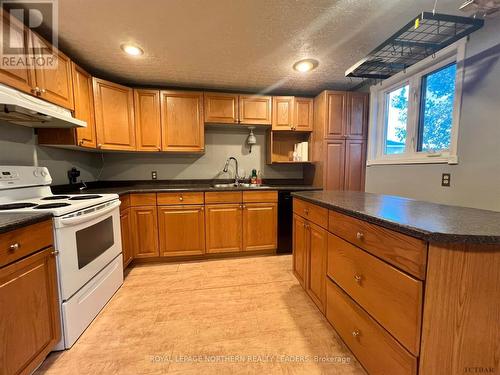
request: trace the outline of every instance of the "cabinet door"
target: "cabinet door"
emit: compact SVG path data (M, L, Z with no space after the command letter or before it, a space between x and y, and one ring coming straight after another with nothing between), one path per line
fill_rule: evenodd
M243 251L262 250L269 250L276 249L277 245L277 203L249 203L243 205Z
M293 216L293 267L294 273L301 285L305 287L306 274L307 256L307 240L306 221L301 217L295 214Z
M242 251L242 206L239 204L220 204L216 205L206 205L206 253L237 252Z
M326 304L326 285L327 263L328 234L326 230L314 224L309 222L307 230L308 239L307 254L307 268L306 291L321 311L324 312Z
M294 101L294 129L300 131L313 131L313 98L301 98L297 97Z
M95 117L98 148L109 150L136 150L133 99L133 89L100 79L93 77L93 84L95 112Z
M131 227L133 251L133 258L142 258L155 257L159 256L158 243L158 232L157 211L156 206L145 206L141 207L131 207L131 221L132 225Z
M161 132L160 109L160 90L134 89L134 107L135 111L134 116L135 120L136 142L136 147L138 151L161 151Z
M199 92L167 91L161 91L161 113L162 135L162 150L167 151L190 152L199 152L204 150L204 134L203 111L203 93Z
M41 92L40 97L57 105L73 110L74 108L73 86L71 72L71 60L61 52L53 49L53 56L57 61L54 67L38 68L35 69L36 86L40 88ZM34 56L40 56L40 48L47 48L48 43L32 32L32 47Z
M244 124L271 125L272 121L271 115L272 113L272 98L269 96L261 96L255 95L251 96L247 96L239 95L239 123Z
M362 140L346 140L345 161L345 177L344 188L345 190L364 191L365 180L366 156L366 142Z
M35 86L35 79L34 70L29 66L23 67L15 63L18 59L14 59L14 64L13 69L4 68L0 69L0 82L7 85L30 94L36 94L33 90ZM14 17L11 18L6 12L1 12L5 14L1 20L5 31L8 27L10 31L10 45L15 46L22 46L21 49L23 55L28 55L29 51L28 45L32 42L28 42L29 33L22 23ZM0 38L0 48L5 51L3 43L4 38Z
M96 134L94 112L94 105L92 87L92 79L91 75L77 65L72 62L72 74L74 94L75 104L74 102L75 111L74 113L76 118L87 122L87 128L76 128L77 140L77 144L83 147L96 148L97 144L96 139Z
M345 154L345 141L341 140L334 140L325 142L325 167L324 177L325 175L324 188L327 190L344 190L344 172L345 164L344 166Z
M166 256L200 255L205 253L205 224L204 207L201 205L163 206L158 208L159 231L160 256Z
M290 96L277 96L273 97L272 108L272 131L287 130L292 130L294 118L293 113L294 101L294 97Z
M368 103L369 95L366 93L349 92L347 97L348 101L348 108L347 131L346 133L347 137L354 138L362 139L367 137L368 117Z
M60 322L55 257L51 254L54 248L49 248L0 269L0 330L3 344L0 353L0 360L3 374L29 374L44 360L46 356L60 339Z
M238 94L220 93L216 93L204 92L204 119L206 123L231 124L238 123Z
M325 138L342 138L345 136L346 128L346 114L347 94L344 92L328 92L326 95L326 109L327 111L325 132L326 131Z
M121 233L123 261L124 269L131 262L133 258L131 238L132 233L131 230L131 220L130 209L128 208L120 212Z

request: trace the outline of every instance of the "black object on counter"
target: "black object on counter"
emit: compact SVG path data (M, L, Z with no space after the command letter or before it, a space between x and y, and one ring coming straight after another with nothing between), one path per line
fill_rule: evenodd
M68 177L70 185L71 184L75 184L77 181L77 179L80 175L80 171L73 167L72 169L67 172Z

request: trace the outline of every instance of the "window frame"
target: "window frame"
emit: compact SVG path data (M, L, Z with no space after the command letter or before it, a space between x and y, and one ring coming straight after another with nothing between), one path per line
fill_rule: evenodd
M458 158L457 151L464 70L465 47L467 38L463 38L433 55L413 65L406 70L395 75L370 88L371 96L369 128L368 139L367 165L388 164L422 164L437 163L458 164ZM455 91L453 108L450 146L449 150L437 152L423 151L417 151L419 127L419 121L422 93L422 77L453 63L456 63ZM385 154L385 143L387 111L387 93L405 85L409 84L409 96L407 122L407 139L404 153L396 154Z

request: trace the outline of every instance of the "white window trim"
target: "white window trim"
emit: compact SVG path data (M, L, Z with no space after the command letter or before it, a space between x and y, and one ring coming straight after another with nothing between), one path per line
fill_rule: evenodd
M457 152L464 71L465 47L468 38L464 38L408 68L407 70L399 73L370 88L370 112L367 157L367 165L394 164L424 164L437 163L458 164L458 156ZM421 78L428 73L456 61L457 65L454 104L450 148L447 152L416 152L416 140L418 120L421 85ZM403 154L394 154L388 155L384 154L385 112L385 96L386 92L403 86L409 82L412 89L409 93L408 121L406 147L407 151Z

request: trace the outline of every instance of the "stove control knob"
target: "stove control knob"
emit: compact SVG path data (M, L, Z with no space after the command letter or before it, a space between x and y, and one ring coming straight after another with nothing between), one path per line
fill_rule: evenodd
M33 174L35 177L39 177L39 170L38 169L34 169Z
M42 169L40 173L42 177L46 177L48 174L46 170L44 169Z

